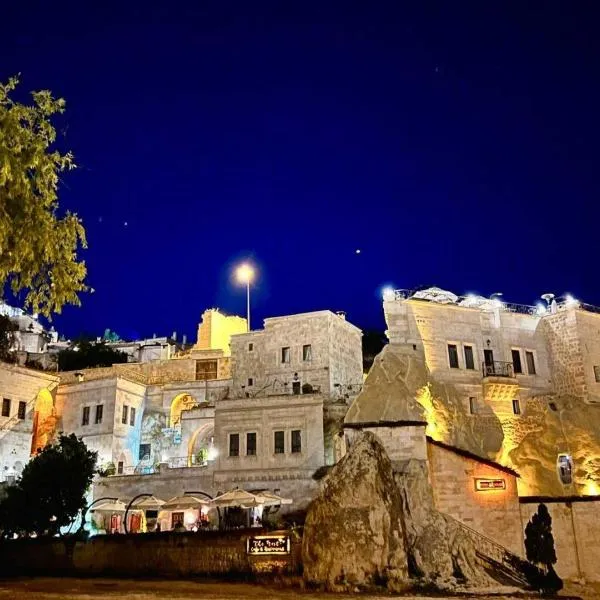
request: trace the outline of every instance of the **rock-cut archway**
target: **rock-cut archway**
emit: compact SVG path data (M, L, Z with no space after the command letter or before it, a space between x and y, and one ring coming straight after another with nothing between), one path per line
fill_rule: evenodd
M188 460L188 466L194 466L202 463L211 458L210 453L213 445L214 433L214 425L210 423L206 423L197 429L192 435L188 443L188 450L187 454ZM202 457L203 453L207 456Z
M56 418L54 412L54 401L51 392L45 388L39 391L35 401L33 419L33 431L31 449L31 454L35 454L40 449L47 445L51 441L54 436L56 427Z

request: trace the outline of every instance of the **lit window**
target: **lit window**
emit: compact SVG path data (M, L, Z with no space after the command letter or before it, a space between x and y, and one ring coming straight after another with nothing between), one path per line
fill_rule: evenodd
M103 415L103 405L98 405L96 406L95 419L95 424L99 424L102 423Z
M563 485L568 485L572 483L572 474L573 464L570 455L562 454L558 456L557 463L558 473L560 480Z
M26 402L22 401L20 401L18 407L18 419L24 420L26 417Z
M274 454L283 454L285 451L285 440L284 431L274 431Z
M83 408L82 417L82 426L85 426L89 424L90 416L90 407L85 407Z
M450 368L454 368L459 369L458 352L456 344L448 344L448 348L449 362Z
M469 397L469 413L473 415L477 413L477 405L476 398L474 397Z
M239 457L239 434L235 433L236 434L230 434L229 439L229 457Z
M522 368L520 352L518 349L512 349L511 352L513 365L513 369L515 374L519 374L523 373Z
M595 366L593 367L594 371L595 381L598 382L600 382L600 366ZM3 408L3 416L7 416L5 415L4 414L4 406Z
M136 409L133 407L131 407L130 412L130 425L134 427L135 423Z
M533 352L529 351L526 351L526 359L528 374L531 375L535 375L536 373L536 369L534 356Z
M122 424L127 424L128 420L128 411L129 407L127 405L123 405L122 414Z
M464 348L465 368L468 369L474 370L475 368L474 358L473 347L469 345L465 345Z
M256 447L257 435L254 431L250 433L247 433L246 440L246 452L247 456L256 456Z
M10 415L11 401L10 399L4 398L2 404L2 416L5 417L9 417Z
M513 413L516 415L520 415L521 414L521 410L520 403L519 399L513 399L512 402Z
M301 439L301 430L292 430L291 435L291 453L300 453L302 448Z
M281 363L290 363L290 347L282 347L281 350Z
M309 343L308 345L303 345L303 361L311 361L312 359L312 347Z
M147 443L143 444L140 444L139 451L139 460L149 460L151 456L151 444Z

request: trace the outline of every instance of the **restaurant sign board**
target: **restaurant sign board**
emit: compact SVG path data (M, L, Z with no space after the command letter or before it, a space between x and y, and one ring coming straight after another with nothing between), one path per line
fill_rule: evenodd
M247 538L247 554L252 555L281 555L290 553L290 540L289 536L255 536Z

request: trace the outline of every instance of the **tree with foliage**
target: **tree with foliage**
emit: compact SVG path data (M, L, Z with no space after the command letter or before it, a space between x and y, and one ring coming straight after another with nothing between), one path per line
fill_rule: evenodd
M72 154L55 148L56 132L52 119L65 111L65 100L53 98L50 90L32 92L33 104L25 105L14 101L10 96L18 84L18 78L12 78L5 84L0 83L0 284L8 284L15 295L21 292L25 293L25 306L33 312L49 316L54 312L60 312L65 304L80 304L78 293L87 289L84 283L86 272L85 262L78 260L78 249L86 246L85 231L80 219L69 211L59 216L58 190L61 174L75 167Z
M527 560L537 566L541 566L542 574L534 583L537 588L547 593L552 593L562 589L562 582L554 570L553 566L557 561L552 530L552 519L545 504L540 504L536 512L526 526L525 531L525 545Z
M87 368L106 367L119 363L126 363L128 359L127 353L116 350L107 345L105 341L97 342L92 342L88 340L79 340L70 348L63 350L58 353L58 365L60 371L82 370Z
M56 535L62 528L71 526L87 506L85 496L96 470L97 453L89 450L83 441L74 434L68 435L61 434L56 443L47 446L28 462L16 484L7 488L6 495L0 503L0 528L5 536L15 533L19 534Z

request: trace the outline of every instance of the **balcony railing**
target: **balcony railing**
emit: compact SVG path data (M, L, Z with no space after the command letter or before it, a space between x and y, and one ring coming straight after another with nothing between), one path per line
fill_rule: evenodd
M501 377L514 378L514 370L512 362L496 361L490 363L482 362L482 371L484 377Z

